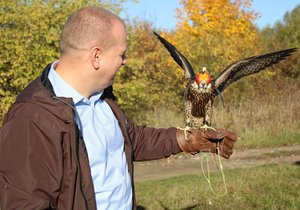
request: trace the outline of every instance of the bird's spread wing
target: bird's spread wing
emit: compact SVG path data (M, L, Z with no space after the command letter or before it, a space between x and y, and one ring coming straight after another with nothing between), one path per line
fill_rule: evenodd
M188 79L195 79L195 74L193 69L191 65L187 59L177 50L177 48L165 39L155 32L153 32L158 38L160 41L169 52L170 53L172 57L180 67L184 70L185 74Z
M279 61L283 60L294 52L297 51L297 48L290 48L292 49L281 50L283 51L278 51L262 55L246 58L234 63L229 66L219 74L217 78L213 81L215 86L215 90L214 94L217 95L220 93L227 87L234 82L242 78L243 77L248 76L252 74L257 73L261 71L274 64L279 63Z

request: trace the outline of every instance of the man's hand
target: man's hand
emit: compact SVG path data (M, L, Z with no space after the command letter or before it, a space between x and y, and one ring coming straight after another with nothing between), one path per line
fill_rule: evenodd
M191 129L187 131L188 135L188 139L186 140L185 136L183 131L177 129L176 135L178 144L182 151L189 153L194 154L201 152L205 152L218 153L217 145L219 141L219 151L221 156L228 159L233 152L234 143L238 140L235 134L231 132L224 129L220 129L214 130L210 129L204 130L206 129Z

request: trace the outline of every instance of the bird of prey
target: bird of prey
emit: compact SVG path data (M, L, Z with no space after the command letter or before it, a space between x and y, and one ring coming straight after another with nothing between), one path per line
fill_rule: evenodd
M297 50L297 48L292 48L252 57L246 58L233 63L226 68L213 80L205 67L203 67L202 72L196 75L190 63L187 59L178 49L165 39L155 32L153 32L168 51L177 64L184 70L188 82L184 94L184 115L186 127L185 132L191 128L211 128L212 121L213 99L234 82L242 78L259 72L282 60L283 60Z

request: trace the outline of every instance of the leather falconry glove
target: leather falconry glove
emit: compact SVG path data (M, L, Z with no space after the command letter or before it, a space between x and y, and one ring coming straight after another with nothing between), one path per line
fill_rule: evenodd
M221 156L228 159L233 152L234 143L238 140L235 134L231 132L224 129L219 129L215 130L209 129L190 129L188 132L188 137L186 140L185 135L183 130L177 130L176 135L178 144L182 151L189 153L193 155L200 152L209 152L218 154L217 146L219 141L219 151Z

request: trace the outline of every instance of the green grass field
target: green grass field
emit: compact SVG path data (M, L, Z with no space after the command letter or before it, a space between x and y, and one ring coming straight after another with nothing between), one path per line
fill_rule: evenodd
M246 209L256 209L275 210L279 209L286 210L296 210L300 209L300 166L295 164L286 166L282 165L273 165L268 165L258 166L253 168L241 169L225 170L226 180L228 189L228 193L222 197L216 197L210 190L207 183L202 174L196 175L186 175L168 179L151 181L139 182L136 183L136 189L137 203L140 210L144 209L151 210L173 210L180 209L184 210L195 209L227 210ZM220 193L224 190L220 173L215 172L211 174L212 184L215 190Z

